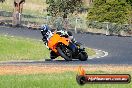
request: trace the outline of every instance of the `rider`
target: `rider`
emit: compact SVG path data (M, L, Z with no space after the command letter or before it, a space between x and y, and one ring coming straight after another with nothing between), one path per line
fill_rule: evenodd
M48 45L48 41L50 38L51 36L52 38L53 33L51 31L50 27L46 25L42 25L40 29L41 29L41 33L43 37L42 39L47 48L49 49ZM55 58L59 56L57 55L56 54L56 53L52 51L51 50L50 55L51 60L55 59Z
M42 25L40 29L41 29L41 34L43 35L43 39L42 39L47 48L49 48L47 44L48 44L48 40L53 36L53 32L52 34L51 29L48 25ZM72 43L73 41L76 45L80 45L77 41L76 42L74 37L73 39L73 36L71 32L70 31L60 30L61 31L56 31L56 33L63 37L70 38L68 39L72 40ZM50 53L50 57L51 59L55 59L57 56L55 52L51 51Z
M47 44L49 39L50 39L50 36L51 38L53 34L52 33L50 28L48 28L50 27L46 25L42 25L40 29L41 29L41 33L43 37L42 39L47 48L48 48Z

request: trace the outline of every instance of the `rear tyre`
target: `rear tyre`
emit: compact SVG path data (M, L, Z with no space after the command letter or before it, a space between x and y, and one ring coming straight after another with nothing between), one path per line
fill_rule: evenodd
M72 58L68 57L62 50L60 47L57 47L57 50L61 57L62 57L67 61L72 61Z
M86 52L82 52L81 51L79 60L82 61L86 61L88 57L87 53Z

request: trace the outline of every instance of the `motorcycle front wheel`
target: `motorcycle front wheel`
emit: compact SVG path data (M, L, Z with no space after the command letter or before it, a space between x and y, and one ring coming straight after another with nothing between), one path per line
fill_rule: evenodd
M70 52L66 52L66 48L67 50L66 46L65 49L63 49L59 47L57 47L57 50L61 57L62 57L67 61L72 61L72 59L70 55L67 55L68 53L71 54Z

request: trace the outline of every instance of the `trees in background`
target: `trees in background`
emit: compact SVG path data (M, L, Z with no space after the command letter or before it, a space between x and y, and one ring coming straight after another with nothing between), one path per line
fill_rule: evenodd
M49 14L50 15L55 17L56 16L63 16L65 19L69 13L72 13L77 10L82 6L83 1L81 0L46 0L46 3L50 6L48 6L47 10Z
M53 17L57 17L58 16L63 17L63 27L66 29L68 29L66 18L67 18L68 14L73 13L79 9L82 5L83 4L83 0L46 0L46 2L49 6L47 8L48 15L52 16Z
M25 3L25 0L13 0L12 3L14 3L13 16L12 24L15 26L22 24L21 23L21 16L23 8L23 4ZM2 3L6 0L0 0L1 3L2 1Z
M131 4L132 7L132 0L126 0L127 3Z
M2 3L6 0L0 0L1 3L2 1Z
M91 21L95 21L104 22L104 21L106 22L121 23L130 23L131 21L130 22L131 18L131 11L132 13L131 5L131 3L132 5L131 0L94 0L93 5L93 6L89 11L87 17L87 19Z
M13 17L13 21L12 22L14 26L19 26L21 23L21 16L23 8L23 4L25 3L25 0L14 0L14 6Z
M132 0L93 0L93 4L91 8L90 8L88 12L87 19L91 21L107 22L120 23L132 23ZM49 14L47 14L54 17L59 16L60 16L64 18L67 18L67 16L69 13L73 13L79 9L83 4L83 0L46 0L46 3L50 6L48 6L47 10Z

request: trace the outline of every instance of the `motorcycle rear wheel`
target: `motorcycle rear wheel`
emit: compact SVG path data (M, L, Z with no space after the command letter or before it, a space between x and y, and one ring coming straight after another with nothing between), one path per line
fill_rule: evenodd
M86 52L82 52L81 51L79 60L82 61L86 61L88 57L87 53Z

